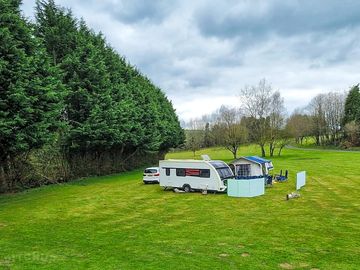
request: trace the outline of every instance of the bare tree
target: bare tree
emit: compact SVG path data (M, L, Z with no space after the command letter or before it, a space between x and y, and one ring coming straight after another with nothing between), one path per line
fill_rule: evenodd
M288 120L287 118L286 129L290 135L294 138L295 138L295 142L299 144L302 144L304 139L306 136L310 136L313 129L312 128L312 118L308 115L301 112L295 110Z
M185 133L186 135L186 141L185 145L187 149L191 150L193 153L194 158L196 154L196 151L200 149L203 145L203 137L204 139L203 132L203 125L201 121L197 121L196 119L193 119L189 121L188 125L189 129L187 129Z
M247 131L245 127L241 122L241 114L238 109L222 106L219 111L219 115L218 120L214 128L217 133L218 137L218 141L228 150L233 154L234 159L236 159L238 150L241 144L245 142L247 138Z
M313 120L313 134L315 138L317 145L328 143L336 144L340 137L340 133L342 129L341 125L344 114L345 95L343 94L332 92L325 94L320 94L313 98L308 107L311 116Z
M279 91L277 91L272 94L271 99L271 104L269 118L269 134L268 132L269 151L271 158L274 154L274 151L277 145L277 140L280 139L282 130L284 126L285 117L286 113L285 110L284 101L282 97L281 96Z
M312 99L309 104L308 107L309 112L312 118L313 126L312 124L313 129L312 133L315 139L316 144L319 145L323 144L324 141L327 133L326 129L325 112L325 95L323 94L319 94Z
M279 137L276 143L277 143L278 151L278 156L280 156L282 152L283 148L291 142L291 136L287 129L286 128L282 128L280 132Z
M340 133L342 128L341 124L344 116L345 95L340 93L331 92L326 94L324 107L325 119L326 124L329 135L328 141L333 144L337 144L340 138Z
M271 85L267 83L265 79L262 79L257 85L253 86L246 86L240 90L240 98L244 108L245 113L247 116L246 122L249 129L250 139L261 147L262 156L266 156L265 145L268 140L269 122L269 118L268 118L271 113L271 107L272 97L273 91Z

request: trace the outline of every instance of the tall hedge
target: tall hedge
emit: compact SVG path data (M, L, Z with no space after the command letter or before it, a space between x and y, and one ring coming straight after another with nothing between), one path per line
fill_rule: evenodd
M35 37L29 24L21 15L19 7L21 1L8 1L0 0L0 7L0 130L0 182L6 177L8 187L13 187L16 181L22 174L16 166L18 158L26 156L33 150L41 147L53 138L53 133L59 125L63 87L59 79L57 67L50 64L47 52L43 48L40 40Z
M90 174L105 174L128 169L149 161L146 155L158 158L170 148L178 146L184 139L184 134L172 105L163 92L138 70L132 66L108 44L102 34L93 32L83 20L76 19L70 11L56 5L53 0L36 2L35 23L29 23L21 16L19 7L22 1L8 0L0 0L0 139L1 179L7 178L5 170L17 170L3 165L5 160L15 159L27 153L32 156L29 160L38 164L44 163L37 157L46 155L33 154L35 149L50 149L58 152L67 171L61 177L73 178Z

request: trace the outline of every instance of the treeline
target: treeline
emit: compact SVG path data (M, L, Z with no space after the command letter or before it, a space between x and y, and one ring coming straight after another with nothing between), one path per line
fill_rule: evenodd
M352 86L348 93L339 93L331 92L315 96L306 108L295 110L288 120L286 127L289 133L295 140L299 144L303 144L303 141L312 138L317 146L335 146L345 148L360 146L360 99L359 84Z
M0 191L10 190L67 180L88 175L98 175L122 171L156 161L170 148L178 146L184 139L184 134L172 105L163 92L107 44L102 34L93 32L83 20L77 20L70 11L56 5L54 1L37 1L36 6L35 22L28 22L20 12L21 1L9 0L0 0L0 7Z
M243 87L239 94L239 107L235 108L224 106L210 115L205 115L199 119L192 119L187 124L185 147L194 153L201 148L213 146L222 146L228 149L236 159L239 147L244 144L254 143L258 145L262 156L268 156L281 155L282 149L294 140L299 144L303 144L304 140L312 138L316 145L323 146L329 145L346 148L360 145L360 100L359 85L353 86L347 94L332 92L316 95L305 108L296 109L289 117L284 107L284 102L279 92L272 89L271 85L262 79L257 85Z

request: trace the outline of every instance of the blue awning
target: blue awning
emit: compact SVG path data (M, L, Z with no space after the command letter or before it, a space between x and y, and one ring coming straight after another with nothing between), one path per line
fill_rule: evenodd
M266 159L260 158L262 157L254 156L245 156L247 157L243 157L243 158L248 160L251 161L255 162L259 164L261 164L270 163L271 161Z

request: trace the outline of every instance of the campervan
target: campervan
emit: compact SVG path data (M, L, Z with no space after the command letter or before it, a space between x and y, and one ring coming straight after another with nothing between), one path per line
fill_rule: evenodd
M159 162L160 174L160 186L167 188L179 188L184 190L185 192L189 192L193 190L201 190L218 191L222 192L226 190L226 187L225 183L227 179L235 177L227 164L223 161L205 160L163 160Z

